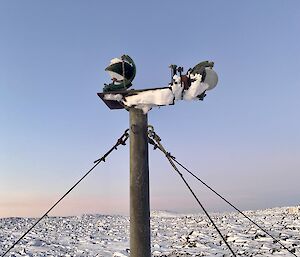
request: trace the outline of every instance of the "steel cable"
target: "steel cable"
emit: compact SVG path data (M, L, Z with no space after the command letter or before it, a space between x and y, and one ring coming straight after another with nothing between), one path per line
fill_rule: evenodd
M118 145L126 145L126 142L129 137L128 128L123 134L117 141L115 145L109 150L99 159L93 162L95 163L93 167L72 186L49 210L47 210L45 214L41 217L24 233L5 253L0 256L3 257L13 249L29 232L44 218L64 199L83 179L89 175L91 171L95 169L103 160L104 163L106 158L113 150L117 150Z
M149 142L157 147L154 148L157 148L163 152L173 168L179 175L183 181L184 183L192 194L195 199L201 208L212 224L224 242L232 254L232 255L236 257L236 255L221 232L218 228L213 220L200 201L193 191L190 186L177 167L174 163L170 155L164 148L161 144L160 141L161 141L159 137L156 135L154 131L150 131L150 136L152 132L152 134L154 142L152 141ZM150 140L152 140L151 137ZM156 142L156 146L155 144Z
M242 215L247 219L270 237L277 243L281 245L284 249L288 251L292 254L297 257L292 251L285 246L277 239L273 236L265 229L258 224L246 215L240 210L226 199L213 189L198 177L189 170L178 161L176 160L174 156L170 156L170 158L185 170L189 173L195 178L209 189L223 200L228 204Z
M158 149L164 153L167 157L169 159L170 159L176 163L190 174L205 186L223 200L242 215L247 219L270 237L277 243L279 244L286 250L293 255L297 257L298 256L285 246L277 239L273 236L271 234L250 218L235 206L217 192L192 172L188 169L182 164L173 156L163 148L162 150L160 147L160 142L161 140L159 136L154 132L154 128L151 126L149 126L150 130L149 135L153 138L149 138L149 143L153 145L154 145L154 149ZM155 141L154 137L155 138L157 139ZM152 132L152 136L151 135Z

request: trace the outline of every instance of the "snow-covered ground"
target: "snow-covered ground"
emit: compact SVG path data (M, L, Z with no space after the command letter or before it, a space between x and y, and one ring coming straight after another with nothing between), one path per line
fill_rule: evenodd
M81 256L111 256L120 257L129 256L129 218L124 216L98 215L83 215L72 217L47 217L14 248L7 256ZM201 214L186 215L170 213L163 211L155 211L151 216L152 242L152 256L166 256L170 257L181 256L230 256L229 251L205 216ZM236 213L218 213L211 216L236 253L241 256L293 256L283 249L270 238L240 215ZM246 212L248 216L265 228L298 256L300 256L300 215L295 208L284 207L264 210ZM14 242L34 223L36 219L26 218L1 218L0 223L0 255Z

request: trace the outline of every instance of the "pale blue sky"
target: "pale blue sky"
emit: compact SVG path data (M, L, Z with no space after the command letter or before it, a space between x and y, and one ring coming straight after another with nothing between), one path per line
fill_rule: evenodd
M133 58L137 66L137 74L133 88L147 88L167 85L170 79L169 64L174 63L188 68L203 60L213 60L219 76L219 85L209 93L203 102L181 102L173 106L152 110L149 114L149 123L153 124L168 149L178 158L223 195L243 209L251 209L300 204L300 135L299 102L300 90L299 68L300 64L300 2L296 1L151 1L13 1L0 1L0 216L39 216L69 188L115 141L128 126L128 113L124 111L110 111L96 95L110 79L104 70L110 59L126 53ZM80 185L52 214L57 215L67 215L84 213L127 213L129 205L128 156L128 146L115 153ZM151 208L181 211L201 211L163 156L150 149ZM210 211L230 210L226 206L189 178L200 198Z

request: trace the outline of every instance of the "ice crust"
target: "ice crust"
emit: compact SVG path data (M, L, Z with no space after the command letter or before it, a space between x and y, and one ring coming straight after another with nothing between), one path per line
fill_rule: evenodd
M121 102L124 106L137 108L143 110L144 115L154 107L165 106L174 104L175 101L180 100L184 100L189 101L198 100L197 96L201 95L204 92L209 88L208 84L201 82L202 75L198 74L192 75L191 73L192 84L186 91L181 83L181 79L178 75L174 75L172 84L168 88L164 88L139 92L137 94L128 96L123 96L119 94L106 94L104 97L105 100L115 100Z
M83 215L72 217L47 217L14 248L7 256L14 257L28 256L33 257L51 256L80 257L94 256L111 257L125 257L130 256L129 243L129 218L125 216L97 215ZM201 214L183 214L169 213L165 211L156 211L151 214L151 246L152 256L162 257L223 256L230 256L229 251L207 218ZM282 248L247 220L237 213L216 213L211 215L217 226L226 238L237 255L242 256L291 256L291 254ZM300 216L289 211L291 207L284 207L264 210L245 212L249 217L266 229L282 243L298 256L300 255ZM37 220L28 218L1 218L0 223L0 255L26 231Z

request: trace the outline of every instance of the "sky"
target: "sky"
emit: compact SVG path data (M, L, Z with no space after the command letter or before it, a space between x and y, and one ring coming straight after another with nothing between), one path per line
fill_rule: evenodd
M81 0L45 1L30 0L24 1L0 1L0 217L22 216L39 217L57 200L110 148L129 125L129 116L126 110L109 110L96 94L111 80L104 70L111 59L126 54L132 57L137 67L133 88L138 89L165 86L170 82L169 64L176 64L187 69L204 60L214 60L219 79L218 87L208 92L203 102L178 102L174 105L150 110L148 119L162 139L165 148L204 181L242 210L257 209L300 204L300 116L300 81L299 76L300 58L300 2L295 0L211 1L85 1ZM53 210L50 215L79 215L84 213L129 214L129 145L114 152ZM199 207L163 155L149 147L151 210L167 210L179 212L200 212ZM189 176L185 175L200 200L209 211L231 211L229 207Z

